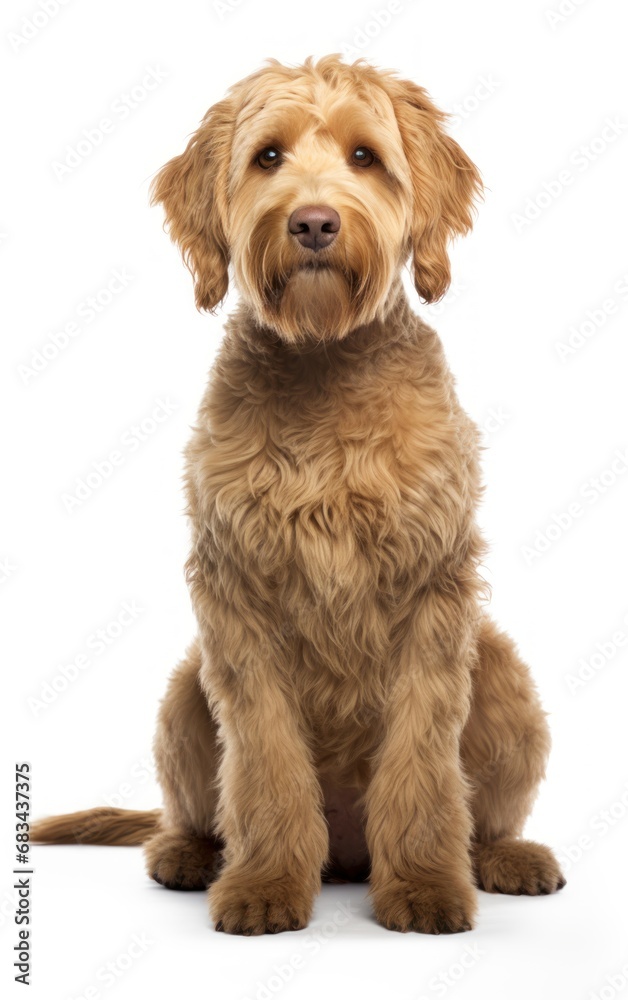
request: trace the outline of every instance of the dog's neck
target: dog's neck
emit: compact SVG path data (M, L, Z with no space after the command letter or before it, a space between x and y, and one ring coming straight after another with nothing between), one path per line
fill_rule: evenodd
M318 339L310 334L295 338L295 343L287 342L273 329L258 322L253 310L245 301L241 301L229 318L226 329L229 335L245 340L250 351L267 355L269 351L276 357L283 354L288 362L296 356L306 356L313 361L317 357L331 364L336 359L354 354L360 356L371 355L395 342L406 340L416 335L417 328L423 325L420 319L412 310L400 278L396 278L377 315L370 323L356 327L342 338L327 337Z

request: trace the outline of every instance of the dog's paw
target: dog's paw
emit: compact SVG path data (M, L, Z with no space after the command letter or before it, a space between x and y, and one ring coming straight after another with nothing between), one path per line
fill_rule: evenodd
M477 883L480 888L488 892L518 895L542 895L552 893L562 888L567 883L556 860L549 847L530 841L505 838L489 844L480 844L475 847L473 853Z
M476 907L476 896L473 886L464 882L444 882L440 883L417 879L413 881L397 880L372 892L375 914L378 922L388 929L404 932L411 931L430 934L453 933L471 930Z
M241 880L227 872L217 880L211 888L209 895L210 908L216 930L232 934L255 935L302 929L308 925L314 896L296 888L289 878L279 881L259 883L244 876Z
M186 891L205 890L216 876L220 855L217 845L212 840L169 832L160 832L146 842L144 848L147 872L152 879L169 889Z

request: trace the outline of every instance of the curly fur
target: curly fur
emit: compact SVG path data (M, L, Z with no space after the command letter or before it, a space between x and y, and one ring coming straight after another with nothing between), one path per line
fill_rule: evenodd
M321 878L370 878L375 913L385 927L434 933L471 928L476 905L475 883L491 891L540 893L557 889L563 880L549 849L518 839L543 774L549 746L548 728L529 674L510 641L485 615L479 565L484 549L474 518L480 493L477 429L460 408L438 336L413 313L401 287L400 268L411 257L416 288L426 302L442 296L450 282L447 242L471 227L473 202L482 189L478 171L444 128L444 118L421 88L360 62L350 67L331 57L293 69L274 62L239 84L207 114L184 153L166 164L156 179L153 192L194 276L198 307L214 310L226 292L230 269L241 294L207 387L187 454L186 482L193 539L187 574L199 635L174 677L162 707L155 747L166 807L145 847L149 874L173 888L209 887L215 926L233 934L283 930L306 925ZM296 207L331 204L342 220L338 237L314 258L288 233L287 220ZM281 165L262 171L256 159L268 145L281 150ZM377 158L367 170L350 159L357 145L370 147Z

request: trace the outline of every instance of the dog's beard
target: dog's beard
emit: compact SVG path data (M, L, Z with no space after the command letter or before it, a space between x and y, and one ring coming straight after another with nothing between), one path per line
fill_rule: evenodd
M311 266L297 266L287 277L283 275L278 283L265 311L274 328L285 338L295 342L305 339L329 340L343 338L349 330L370 318L362 296L358 293L359 279L357 275L329 265L316 264Z
M333 245L315 254L298 248L284 234L275 232L272 220L262 221L234 262L240 289L252 308L259 323L274 330L287 342L342 340L351 330L371 322L377 315L393 280L398 261L374 241L372 232L353 232L356 244L350 249L340 237ZM369 247L369 252L363 251L359 247Z

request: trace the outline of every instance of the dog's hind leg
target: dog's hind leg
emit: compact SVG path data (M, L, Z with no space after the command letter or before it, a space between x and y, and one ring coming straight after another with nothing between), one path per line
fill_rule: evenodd
M194 643L172 677L160 710L154 747L158 774L164 797L164 811L159 831L144 844L147 871L150 877L168 888L186 890L205 889L216 875L222 845L213 833L217 795L215 784L219 754L216 723L212 717L198 681L201 661L198 644Z
M521 660L511 640L487 618L481 625L478 642L478 662L475 670L472 708L461 741L462 763L473 788L470 803L474 826L472 854L477 885L487 891L514 894L547 894L566 884L554 856L546 846L519 838L537 793L538 786L544 775L550 740L547 722L527 667Z

